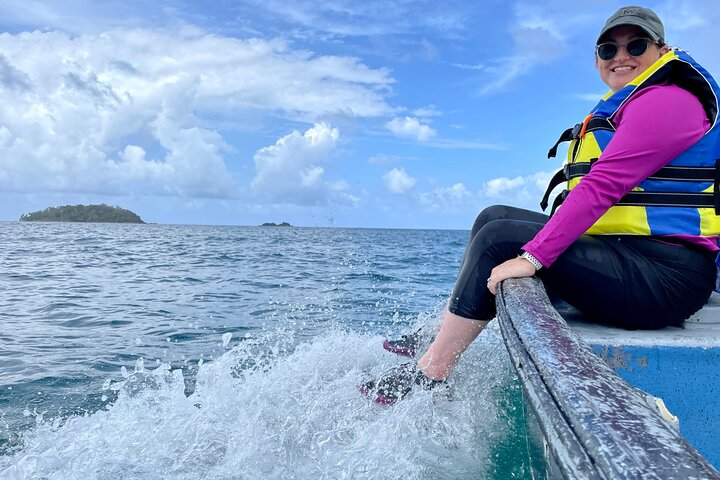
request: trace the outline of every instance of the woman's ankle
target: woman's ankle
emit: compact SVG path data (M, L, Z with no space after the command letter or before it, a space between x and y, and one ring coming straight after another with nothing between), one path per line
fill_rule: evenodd
M454 362L450 365L439 362L427 361L423 356L418 363L418 368L428 379L438 381L443 381L447 380L451 373L456 362Z
M446 311L442 325L438 334L426 353L420 359L417 364L420 371L431 380L444 381L448 378L465 350L485 327L489 322L464 318Z

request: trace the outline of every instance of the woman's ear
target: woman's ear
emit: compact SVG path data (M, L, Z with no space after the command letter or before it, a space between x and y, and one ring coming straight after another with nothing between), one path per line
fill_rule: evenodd
M663 55L667 53L671 50L669 46L670 45L664 44L660 49L660 54Z

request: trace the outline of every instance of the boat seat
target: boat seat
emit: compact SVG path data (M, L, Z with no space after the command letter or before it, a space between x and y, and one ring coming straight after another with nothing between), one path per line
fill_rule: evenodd
M685 323L684 328L672 327L652 331L640 330L627 330L590 321L578 310L562 301L554 301L553 305L570 326L589 344L650 346L666 346L720 347L720 293L713 293L705 307L689 318Z

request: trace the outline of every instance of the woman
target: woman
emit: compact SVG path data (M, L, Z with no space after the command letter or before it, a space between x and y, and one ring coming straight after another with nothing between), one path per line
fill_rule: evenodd
M611 90L583 122L565 132L558 142L571 139L566 168L560 177L568 181L568 189L559 197L563 204L552 216L505 206L489 207L477 218L438 335L417 363L402 365L381 379L360 386L362 393L380 403L392 404L415 388L429 389L444 384L461 355L495 315L495 294L498 283L506 279L537 275L549 291L595 320L628 329L653 329L680 325L706 303L714 287L720 225L720 196L715 195L719 178L716 160L720 159L720 129L717 125L719 88L713 79L685 52L670 49L665 43L663 24L653 11L639 7L624 7L608 19L597 40L595 62L601 79ZM386 342L385 348L401 353L413 353L412 337L403 341Z

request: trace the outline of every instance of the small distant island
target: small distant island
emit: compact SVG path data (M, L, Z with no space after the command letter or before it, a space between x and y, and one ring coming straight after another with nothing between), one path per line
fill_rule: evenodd
M283 222L278 224L270 222L265 222L267 223L264 223L260 226L269 227L291 227L292 225L287 222Z
M21 215L19 221L40 222L72 222L95 223L126 223L143 224L145 223L138 215L131 211L115 206L109 206L105 204L98 205L68 205L56 207L49 207L43 210Z

